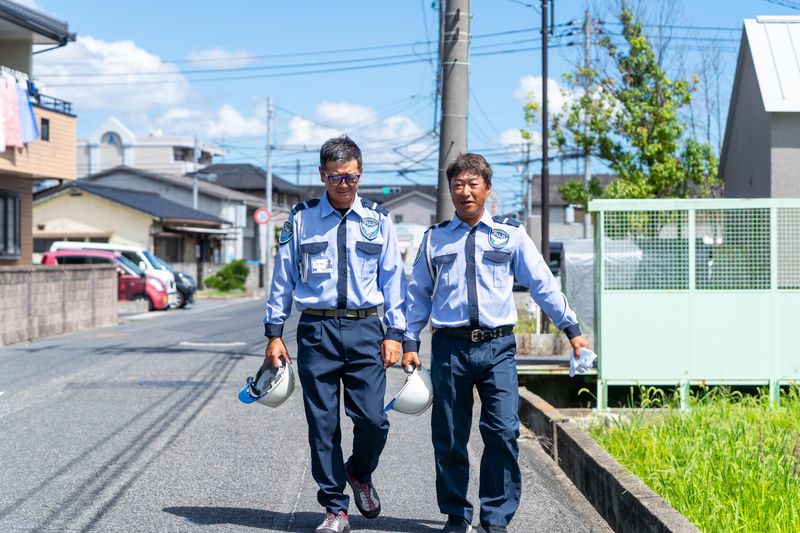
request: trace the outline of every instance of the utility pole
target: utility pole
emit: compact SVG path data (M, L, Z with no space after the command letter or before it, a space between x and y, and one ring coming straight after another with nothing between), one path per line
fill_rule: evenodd
M584 34L585 69L584 80L584 85L585 95L588 99L590 89L589 84L589 70L591 67L591 52L590 43L592 31L590 14L588 9L585 10ZM587 145L584 155L584 186L587 191L591 179L590 158L590 153ZM587 207L584 211L583 234L583 238L589 238L591 234L590 229L590 216ZM584 136L588 138L589 129L588 120L588 116L584 117Z
M274 225L272 209L273 202L272 201L273 180L272 171L272 122L274 114L272 98L268 96L267 105L267 123L266 130L267 134L266 145L266 172L265 195L265 206L270 214L270 219L266 226L265 252L264 267L264 282L265 292L268 297L271 284L272 272L272 252L274 233Z
M469 42L470 5L469 0L439 0L445 2L443 32L443 53L441 58L442 96L442 104L438 175L437 206L436 219L441 221L453 217L454 209L449 192L449 186L445 171L449 163L460 154L467 151L467 133Z
M199 170L198 165L198 139L196 135L194 137L193 160L193 167L192 192L193 209L198 210L198 174L197 176Z
M524 170L525 173L523 177L524 181L526 184L526 206L525 217L524 219L527 227L529 218L533 213L533 202L532 198L534 193L531 169L531 160L530 158L531 144L529 140L525 144L526 152Z
M541 0L542 27L542 144L541 185L541 230L542 234L541 247L541 252L546 265L549 265L549 198L548 133L548 35L549 31L548 4L553 0Z
M548 154L548 67L548 39L550 28L548 28L548 4L554 0L542 0L541 6L542 22L542 130L541 199L541 251L545 264L549 267L550 262L549 243L549 177ZM541 313L541 329L546 333L549 329L549 321L546 313Z
M299 186L300 182L300 171L301 167L300 164L300 160L298 157L296 160L296 185Z

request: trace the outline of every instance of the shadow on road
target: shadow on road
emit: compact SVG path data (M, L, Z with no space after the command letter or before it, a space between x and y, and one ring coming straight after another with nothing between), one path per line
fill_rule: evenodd
M190 523L198 525L233 525L288 532L304 532L312 530L317 526L323 517L321 512L298 512L293 514L260 509L225 507L185 507L167 507L162 510L168 513L182 517ZM394 532L422 532L441 531L444 521L421 520L383 516L370 520L358 516L350 515L351 525L355 530L368 530Z

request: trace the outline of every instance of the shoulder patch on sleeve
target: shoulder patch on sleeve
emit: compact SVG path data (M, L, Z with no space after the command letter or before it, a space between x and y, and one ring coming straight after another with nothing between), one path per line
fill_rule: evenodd
M290 241L294 234L294 228L291 222L287 220L284 224L280 233L279 238L279 244L282 245Z
M389 212L386 208L379 204L365 198L361 198L361 202L363 207L373 210L384 216L388 216Z
M492 220L497 223L509 225L513 227L520 227L522 224L522 222L516 219L498 215L492 217Z

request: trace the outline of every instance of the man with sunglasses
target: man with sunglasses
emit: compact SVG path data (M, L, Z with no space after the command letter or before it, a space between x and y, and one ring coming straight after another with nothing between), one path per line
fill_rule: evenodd
M449 533L470 533L474 509L467 498L469 478L469 459L467 451L473 408L473 388L477 388L482 403L479 427L484 446L480 464L480 507L478 533L504 533L519 505L521 485L517 440L519 436L518 390L513 329L517 316L512 290L514 278L530 289L530 294L555 325L566 333L577 358L581 347L589 347L579 328L578 321L545 262L519 221L489 214L483 207L491 191L492 168L481 155L468 153L459 155L445 170L456 214L452 219L433 226L425 234L410 277L406 306L407 326L402 365L419 365L420 332L430 319L433 328L431 372L434 394L431 424L435 457L437 498L440 511L449 517L442 531Z
M374 202L359 197L357 193L363 168L361 150L350 138L344 136L326 140L320 151L320 178L326 189L321 198L309 200L293 207L280 235L270 295L266 304L265 335L270 339L264 355L273 366L292 361L282 340L283 326L293 303L301 313L297 329L299 379L302 385L312 463L312 474L319 487L317 499L325 509L325 518L316 533L338 533L350 531L347 514L349 499L344 492L346 482L351 486L357 508L367 518L376 518L381 510L380 501L371 479L386 441L389 423L382 407L386 385L385 369L399 361L405 323L404 312L405 278L393 223L387 210ZM352 455L345 464L342 453L339 408L340 387L344 392L345 412L354 422ZM384 308L383 320L377 314L381 304Z

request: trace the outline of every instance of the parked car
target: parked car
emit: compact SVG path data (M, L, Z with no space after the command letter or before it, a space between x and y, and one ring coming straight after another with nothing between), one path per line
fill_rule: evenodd
M118 276L118 301L127 301L143 299L148 300L150 310L159 310L168 308L168 293L164 282L155 277L148 275L136 265L119 253L93 250L60 250L52 252L45 252L42 257L41 265L86 264L116 264Z
M174 276L176 281L176 288L178 292L177 297L177 307L182 308L189 304L194 302L193 298L196 291L196 280L191 276L182 272L175 270L174 267L159 257L160 256L153 255L157 265L164 270L171 272Z
M150 252L143 248L135 246L128 246L116 244L72 241L56 241L50 246L50 251L67 250L96 250L118 252L150 275L159 279L167 286L169 305L170 308L176 307L178 303L177 291L175 278L172 273L157 266L154 258Z

